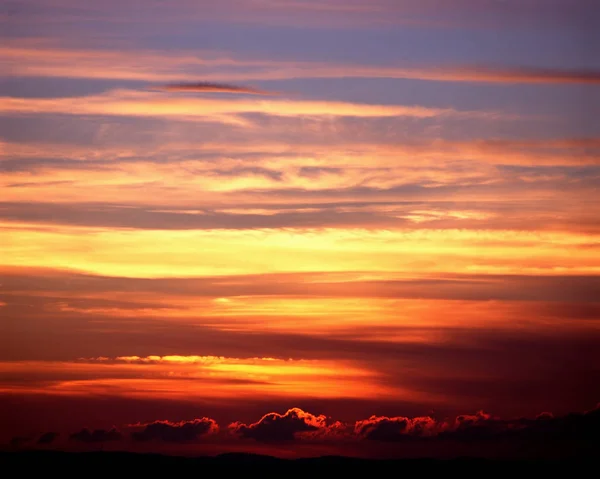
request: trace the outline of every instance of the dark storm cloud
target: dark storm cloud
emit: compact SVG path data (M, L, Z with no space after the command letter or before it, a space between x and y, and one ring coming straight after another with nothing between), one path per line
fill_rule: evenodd
M143 427L143 430L132 432L130 437L135 441L142 442L155 440L174 443L188 442L192 442L197 440L204 436L218 432L218 425L213 419L204 417L199 419L195 419L191 421L172 422L166 421L157 421L147 424L131 425L137 427Z
M156 89L173 92L185 92L208 93L229 93L242 94L265 95L272 95L273 93L268 92L257 89L246 87L227 84L208 82L198 82L196 83L174 83L160 86Z
M111 441L117 441L122 439L123 437L122 433L115 428L108 430L100 429L90 430L85 428L77 432L70 434L69 439L73 441L76 441L84 443L99 443Z

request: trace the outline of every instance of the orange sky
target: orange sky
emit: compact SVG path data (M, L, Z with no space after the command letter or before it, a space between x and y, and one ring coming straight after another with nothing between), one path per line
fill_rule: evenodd
M337 425L378 418L413 418L410 427L420 428L420 417L433 415L438 428L457 429L440 419L481 410L508 417L590 410L600 399L600 222L600 130L596 121L600 59L584 49L576 60L571 28L585 17L585 2L573 10L558 1L555 12L523 9L518 2L458 2L459 16L439 2L278 2L229 0L210 10L185 0L143 8L135 2L110 2L100 5L31 0L4 19L0 103L0 371L0 419L6 422L0 442L54 431L66 437L74 430L169 421L215 420L222 435L233 422L236 434L261 442L259 418L299 407L313 415L292 418L302 429L340 437ZM491 40L514 27L510 52Z

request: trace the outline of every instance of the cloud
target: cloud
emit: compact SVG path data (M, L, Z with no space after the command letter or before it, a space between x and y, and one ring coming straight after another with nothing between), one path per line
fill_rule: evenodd
M85 428L80 431L72 434L69 437L70 440L77 441L85 443L96 443L121 440L123 436L122 433L115 428L113 428L107 431L103 429L98 429L91 431Z
M158 89L168 91L174 92L223 93L254 94L255 95L271 95L271 93L257 89L239 86L218 83L206 82L199 82L197 83L176 83L159 86Z
M334 434L344 430L344 428L341 422L330 422L326 416L322 415L317 416L297 408L291 408L284 415L273 412L265 415L257 422L247 425L241 422L237 422L230 424L229 429L233 434L243 438L254 439L261 442L276 442L291 441L302 438L326 437L329 433Z
M204 25L234 26L238 24L249 24L253 26L304 27L310 31L316 29L346 29L354 31L367 27L387 28L402 25L409 25L437 29L441 27L466 28L475 26L479 28L524 27L528 29L544 26L552 26L559 30L575 22L578 28L591 28L595 5L590 0L569 1L553 0L549 6L547 0L530 0L525 2L514 0L455 0L451 2L438 0L372 0L368 2L329 0L310 0L294 1L272 0L222 0L218 2L175 0L167 3L155 2L151 8L139 9L135 3L112 0L107 0L100 6L88 7L72 0L61 1L57 7L41 0L29 0L24 8L15 7L11 12L27 14L13 16L14 20L57 37L65 37L72 41L74 32L72 28L55 29L56 20L62 25L86 24L94 32L101 32L106 36L107 21L114 28L114 18L118 19L120 24L127 26L132 23L153 29L175 26L177 32L200 28ZM589 19L588 25L581 19ZM50 16L54 21L48 22Z
M204 436L217 433L219 429L217 423L211 418L205 417L188 421L173 422L165 421L157 421L147 424L140 424L132 425L132 427L144 427L141 431L131 432L132 440L141 442L155 440L174 443L187 442L192 442L197 440Z
M436 435L440 426L432 417L417 417L413 418L403 417L384 417L372 416L368 419L355 422L354 431L357 437L371 440L388 441L395 441L409 437L426 437Z
M600 305L596 300L600 295L600 276L546 275L506 275L448 274L441 278L422 277L402 278L364 278L362 271L341 278L334 273L284 273L210 276L191 278L152 278L112 277L49 269L17 268L2 268L3 293L12 296L23 294L28 296L31 303L40 290L51 299L77 294L82 304L118 306L139 309L146 307L157 309L177 306L169 303L188 297L201 298L216 298L232 296L259 296L309 298L316 296L335 298L352 297L358 290L364 298L424 299L484 301L527 301L518 314L544 313L563 319L582 317L592 320L600 318ZM124 295L131 295L128 302L110 297L115 290ZM158 296L162 297L162 302L153 302L147 298ZM495 312L503 306L495 304ZM95 303L99 298L104 298L102 303ZM141 299L132 293L143 295ZM515 314L512 308L509 314Z
M517 68L508 68L504 69L496 68L471 66L469 67L450 69L441 71L437 75L434 69L430 74L419 75L424 79L446 81L473 82L508 83L549 83L566 84L571 83L575 84L579 83L586 84L600 84L600 70L586 70L574 69L570 70L560 69L544 69L527 67Z
M48 432L43 434L37 439L37 444L44 445L52 444L59 435L58 433L54 432Z
M453 421L446 420L438 421L430 417L409 418L405 417L381 417L373 416L369 419L356 422L354 430L356 437L360 439L387 442L396 442L414 440L447 440L463 442L476 442L508 439L516 441L530 440L555 441L583 441L600 442L597 432L600 425L600 405L593 409L583 413L573 413L556 418L550 413L541 413L534 419L521 418L513 419L501 419L481 411L472 415L466 414L457 416Z
M10 439L9 445L14 448L17 448L31 441L31 438L22 436L16 436Z
M265 95L272 94L256 89L220 83L220 81L261 81L321 78L337 79L352 78L370 78L403 79L449 82L516 84L600 84L600 70L584 69L547 69L524 66L520 67L494 67L486 65L447 65L442 67L427 65L402 65L380 66L286 60L243 59L223 56L219 53L205 52L197 57L186 52L181 53L146 51L124 52L105 50L61 49L42 47L32 48L27 45L0 47L0 57L11 64L9 71L16 76L29 76L77 78L116 79L135 81L161 81L174 82L157 88L172 91L218 92ZM205 82L193 82L201 75ZM210 73L206 72L206 67L210 67Z
M182 422L159 421L143 424L131 424L127 427L144 428L130 435L134 442L153 441L178 444L200 442L211 447L224 446L240 451L243 446L249 450L255 447L244 440L251 439L268 447L278 443L284 444L293 442L299 452L304 447L331 446L343 454L359 450L395 454L403 454L417 451L421 454L434 455L451 451L460 451L466 455L487 451L493 454L518 454L524 450L553 454L558 451L566 453L597 450L600 440L597 432L600 425L600 404L591 410L558 416L545 412L529 418L521 417L505 419L480 411L474 414L464 414L451 418L436 418L428 416L373 416L353 423L337 421L324 415L315 415L296 407L288 410L284 414L268 413L254 423L234 422L220 435L215 421L206 417ZM69 438L86 444L120 440L121 434L114 428L109 431L83 429ZM50 444L59 434L45 433L37 444ZM29 440L16 436L11 443L13 449Z
M156 117L163 118L174 117L204 121L242 125L247 125L246 120L238 115L257 114L279 117L299 117L308 116L374 118L395 117L431 118L445 115L472 116L477 118L498 117L498 113L480 112L460 112L450 109L432 108L417 106L353 103L340 101L251 99L222 99L201 97L183 98L160 92L144 92L132 90L115 90L103 94L77 97L34 98L0 97L0 113L92 115L101 115L135 117Z
M258 422L247 425L239 422L232 423L228 429L237 437L254 439L260 442L281 442L297 440L309 441L317 439L350 440L385 442L391 443L396 442L418 441L427 443L451 441L458 442L489 441L511 439L518 441L536 440L565 441L600 441L595 432L600 426L600 405L594 409L583 413L572 413L558 418L549 413L541 413L533 419L522 418L510 419L501 419L481 411L474 414L462 414L453 419L438 420L428 416L414 417L390 417L373 415L368 419L356 421L353 428L348 424L332 420L323 415L317 416L297 408L289 409L285 414L271 413L264 415Z

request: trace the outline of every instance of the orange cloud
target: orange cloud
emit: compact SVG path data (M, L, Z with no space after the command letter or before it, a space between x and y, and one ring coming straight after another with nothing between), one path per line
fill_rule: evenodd
M35 379L18 383L4 382L0 384L0 393L21 392L68 397L91 397L102 395L136 398L148 397L187 401L202 398L216 399L250 397L260 394L272 397L369 397L392 393L377 383L377 373L347 361L252 358L247 359L191 356L151 356L144 358L133 356L113 359L101 358L66 362L48 361L38 361L0 362L0 371L12 376L18 374L48 378L44 384L38 384Z
M355 64L342 64L315 62L254 59L242 59L209 52L196 56L185 52L177 54L148 51L125 52L101 50L56 49L23 45L0 48L0 55L9 65L9 74L17 76L39 76L136 80L152 82L158 81L193 82L200 76L207 82L234 81L286 80L301 78L372 78L409 79L448 82L465 82L511 84L600 84L600 72L596 70L574 69L547 69L531 67L492 67L484 65L413 66L374 66ZM258 90L208 84L199 84L197 91L222 91L261 94ZM194 89L192 85L173 86L174 91ZM189 73L190 68L195 69L195 73Z
M184 98L163 93L140 92L129 90L120 90L98 95L82 97L44 98L22 98L0 97L0 113L15 113L38 114L57 113L75 115L99 115L161 117L177 117L183 119L198 119L244 125L245 121L236 115L255 113L285 117L305 116L349 116L369 118L403 116L422 118L428 118L443 115L462 114L485 117L488 113L468 112L457 112L451 109L439 109L414 106L358 104L331 101L293 100L233 100L202 98Z

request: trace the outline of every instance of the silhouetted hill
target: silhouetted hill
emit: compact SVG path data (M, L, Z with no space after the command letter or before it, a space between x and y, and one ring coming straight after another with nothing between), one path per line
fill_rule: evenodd
M79 453L51 451L0 452L0 462L5 469L10 468L22 475L28 472L51 471L60 471L62 475L113 473L120 471L135 471L136 475L142 473L157 474L161 473L176 474L183 473L200 476L218 471L235 470L242 470L246 473L257 473L268 472L285 474L292 473L304 473L318 476L344 472L361 472L393 474L420 473L461 473L471 472L481 474L496 473L559 473L572 474L593 467L594 459L589 457L565 460L496 460L472 458L462 458L449 460L423 459L380 460L331 456L290 460L252 454L230 453L212 457L185 457L154 454L142 454L122 452L93 452Z

